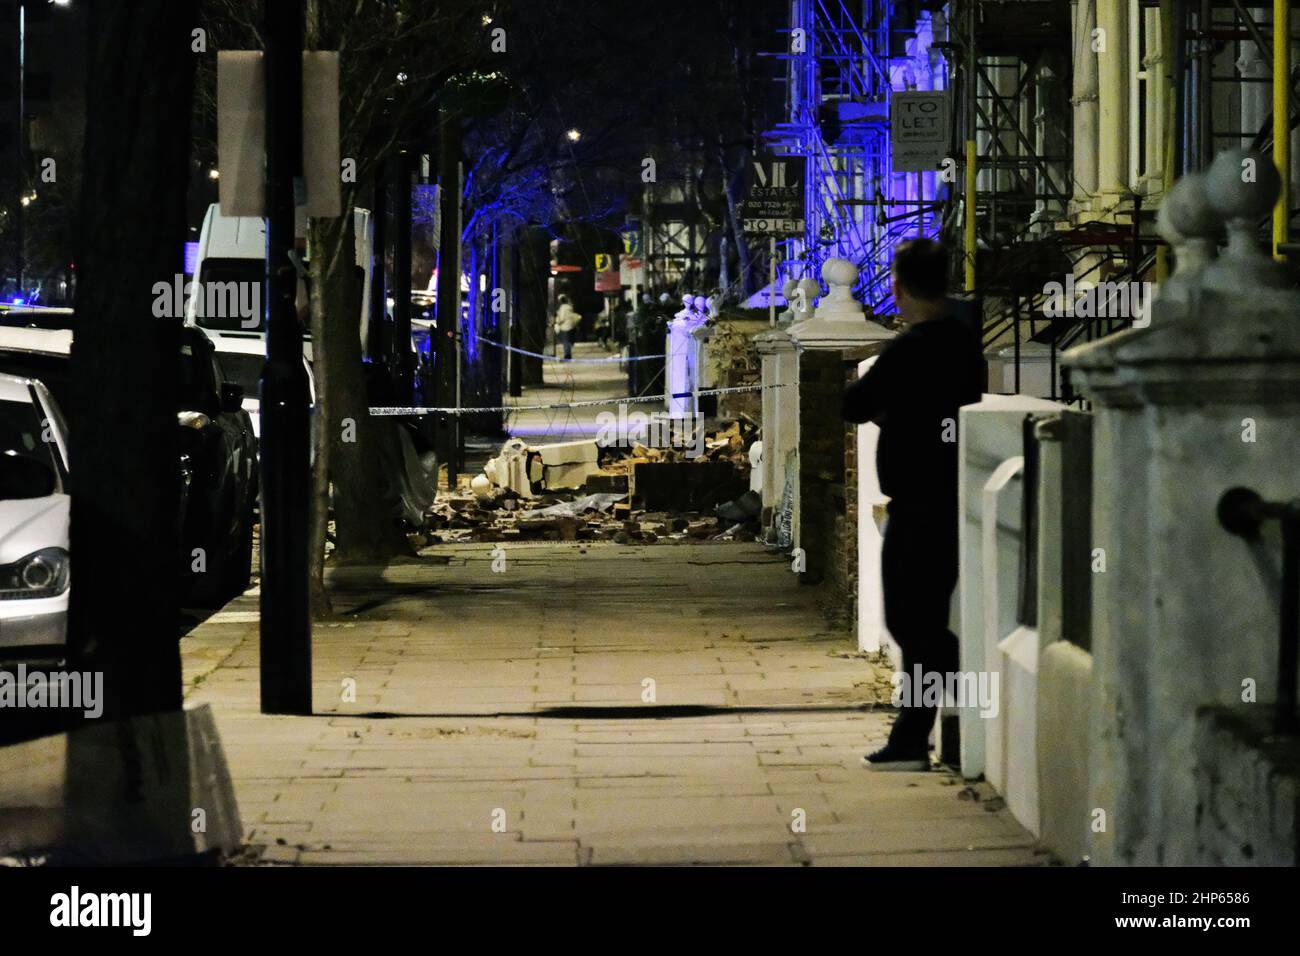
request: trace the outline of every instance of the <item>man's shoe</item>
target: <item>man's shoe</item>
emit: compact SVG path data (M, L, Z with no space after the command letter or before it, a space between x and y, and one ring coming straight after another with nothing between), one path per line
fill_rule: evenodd
M896 749L889 744L882 749L863 757L861 761L865 768L875 771L903 771L908 772L929 771L930 763L928 752L906 752Z

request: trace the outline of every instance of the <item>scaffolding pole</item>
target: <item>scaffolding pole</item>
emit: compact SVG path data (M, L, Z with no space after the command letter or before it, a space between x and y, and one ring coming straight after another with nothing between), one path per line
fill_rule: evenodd
M976 88L978 79L976 46L977 6L976 0L968 0L967 11L967 23L965 84L966 112L965 179L963 220L964 232L964 286L967 293L974 293L976 286L976 133L976 115L977 107Z
M1286 259L1282 248L1288 241L1290 189L1290 112L1289 108L1290 76L1290 0L1274 0L1273 8L1273 158L1281 178L1281 189L1273 214L1273 253L1276 260Z

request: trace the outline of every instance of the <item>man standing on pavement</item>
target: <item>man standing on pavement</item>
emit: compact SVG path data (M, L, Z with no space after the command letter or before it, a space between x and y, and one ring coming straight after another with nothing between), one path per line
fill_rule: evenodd
M874 422L880 426L876 465L881 489L890 499L882 555L882 578L886 625L903 655L902 707L885 748L862 758L867 768L879 770L924 770L929 768L929 740L937 709L923 704L922 688L915 680L919 668L924 684L939 678L947 686L947 674L959 668L958 640L948 627L949 606L958 577L957 428L959 407L980 400L985 375L979 338L966 324L952 314L946 299L948 264L947 249L932 239L918 238L899 244L891 266L893 296L906 330L887 345L868 372L845 391L842 417L853 423Z
M563 347L565 359L571 359L575 335L575 331L580 323L582 317L572 305L567 295L560 295L558 299L559 306L556 314L555 323L557 338Z

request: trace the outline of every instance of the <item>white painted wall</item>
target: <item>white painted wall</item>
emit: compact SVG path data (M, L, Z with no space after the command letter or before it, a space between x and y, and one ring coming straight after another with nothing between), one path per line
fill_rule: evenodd
M876 450L880 429L871 422L857 427L857 500L858 512L857 535L858 563L857 586L857 633L859 650L866 652L886 651L896 669L901 666L901 651L888 634L884 617L883 591L881 584L881 552L884 524L875 517L876 510L887 503L888 499L881 490L875 466ZM857 368L859 376L864 375L875 361L875 357L862 361Z
M959 519L960 577L958 590L959 618L957 631L960 642L962 670L978 672L1000 668L996 645L1014 629L1014 599L1008 617L1001 612L995 613L992 620L1010 623L990 642L986 642L985 596L984 489L1003 461L1022 455L1022 421L1026 414L1060 409L1059 403L1025 396L985 395L982 401L962 408L959 436ZM962 774L973 779L986 773L986 729L990 721L969 707L960 712ZM1017 554L1007 543L1016 544L1014 534L1006 541L999 541L1000 535L994 534L995 553L1008 555L1001 562L1015 580ZM1017 496L1013 527L1018 528L1019 512Z

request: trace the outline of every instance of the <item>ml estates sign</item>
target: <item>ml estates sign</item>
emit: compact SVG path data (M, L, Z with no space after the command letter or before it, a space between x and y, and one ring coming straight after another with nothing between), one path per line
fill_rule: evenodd
M804 189L805 159L801 156L783 156L770 153L759 153L752 158L747 171L745 192L740 209L745 233L773 235L800 235L805 231L804 212Z
M949 137L949 114L947 93L943 91L894 91L890 99L891 167L896 172L934 171L941 166L948 153Z

